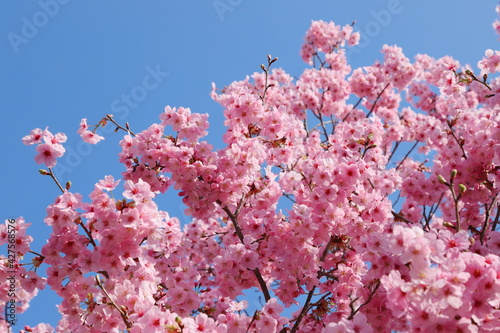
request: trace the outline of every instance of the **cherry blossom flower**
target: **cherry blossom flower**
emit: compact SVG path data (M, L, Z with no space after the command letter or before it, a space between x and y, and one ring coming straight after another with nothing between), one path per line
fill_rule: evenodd
M36 268L46 264L46 279L17 260L1 259L0 276L6 281L13 266L17 271L19 295L24 311L39 289L47 285L61 297L59 331L128 332L408 332L495 332L499 330L500 266L499 206L500 182L500 80L494 77L482 82L463 75L471 69L448 56L437 59L421 54L410 60L398 46L382 46L383 59L361 68L350 68L345 48L357 44L360 35L351 27L313 20L300 52L304 61L312 66L295 77L280 69L270 69L276 60L269 56L267 68L218 90L214 84L210 96L222 106L226 127L221 148L202 140L209 130L208 115L183 107L166 107L159 121L134 135L129 130L120 142L119 162L124 165L122 195L111 192L120 184L110 174L97 182L87 198L66 188L47 208L45 222L51 229L50 238L30 263ZM22 139L25 145L37 145L35 161L51 168L64 153L65 134L36 129ZM26 231L28 224L21 218L16 220L15 242L7 224L0 226L0 245L15 243L18 256L30 255L31 238ZM161 209L161 194L171 195L172 189L181 197L188 220L182 222ZM498 73L499 51L488 50L478 65L483 75ZM86 142L95 143L102 139L82 119L78 132ZM262 297L261 305L241 299L254 290ZM7 301L7 283L0 285L0 300ZM54 331L50 326L40 325L25 331ZM298 307L291 316L287 310L292 305Z
M88 127L86 118L83 118L80 123L80 127L77 132L82 137L83 141L88 143L91 144L95 144L102 140L106 139L105 138L97 134L93 131L88 130Z
M45 130L41 130L40 128L36 128L30 132L30 134L22 138L23 144L28 145L39 144L41 143L47 129Z

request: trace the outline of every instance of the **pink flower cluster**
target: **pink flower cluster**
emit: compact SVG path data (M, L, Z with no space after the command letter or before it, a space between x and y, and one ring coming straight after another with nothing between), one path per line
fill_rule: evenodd
M495 31L499 36L500 34L500 20L496 19L498 20L495 20L493 24L492 24ZM500 5L497 5L495 11L496 9L496 13L500 15Z
M86 118L85 118L81 120L80 127L77 132L82 138L84 142L86 142L90 144L95 144L104 139L105 138L95 133L95 131L90 131L87 122Z
M498 277L500 266L500 258L486 248L481 249L476 245L472 245L467 231L463 230L453 233L446 229L426 233L419 227L406 228L398 225L394 228L389 247L406 270L394 270L380 279L386 291L392 313L399 318L404 318L414 331L425 332L453 331L472 332L496 332L500 324L499 313L500 281Z
M485 51L485 58L478 63L478 66L481 70L481 75L499 72L500 70L500 51L494 51L490 49L489 49Z
M313 64L313 57L318 55L318 51L326 54L330 53L339 48L345 46L346 41L350 47L359 44L360 35L358 32L354 32L353 25L346 25L343 27L336 25L332 22L316 21L312 21L311 25L306 34L305 42L301 50L302 59L307 63L311 65Z
M500 78L484 79L449 56L438 59L419 54L412 63L398 46L383 46L383 59L370 66L351 70L342 47L356 44L359 35L351 27L317 21L308 30L301 53L305 62L316 65L295 79L282 69L269 69L276 60L269 58L263 70L218 91L214 84L211 96L224 108L224 146L217 150L203 139L209 127L207 115L167 106L159 121L136 135L129 129L120 144L119 160L124 166L122 196L115 194L121 182L108 175L97 183L87 199L66 189L47 209L46 223L53 230L38 259L48 266L46 283L64 299L59 307L62 317L56 330L63 332L390 332L498 332L500 328L500 132ZM193 220L185 225L159 208L161 198L173 185ZM37 129L23 139L24 143L58 145L66 137ZM497 54L489 51L477 67L489 75L497 72ZM263 302L254 309L240 298L257 289ZM26 290L37 290L42 280L30 272ZM96 142L83 119L79 132L86 141ZM51 331L51 327L40 325L26 332ZM45 156L46 165L55 165Z
M62 143L66 142L67 138L65 134L61 133L54 135L47 129L43 130L38 128L31 131L29 135L25 136L22 140L25 145L37 145L36 150L38 154L35 157L35 161L39 164L45 164L49 169L55 166L57 162L56 159L63 156L65 149L62 144Z

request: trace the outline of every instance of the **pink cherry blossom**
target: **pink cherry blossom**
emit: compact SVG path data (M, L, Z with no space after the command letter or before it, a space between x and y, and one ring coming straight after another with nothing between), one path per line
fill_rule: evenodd
M22 138L23 144L28 145L39 144L41 143L47 129L45 130L41 130L40 128L36 128L30 132L30 134Z
M36 150L38 154L35 157L35 161L39 164L44 164L48 167L51 168L55 166L57 162L57 158L63 156L65 149L48 143L44 143L37 146Z
M77 132L80 135L84 142L86 142L90 144L95 144L102 140L106 139L105 138L97 134L93 131L88 130L88 127L86 117L81 120L80 126Z
M104 179L99 181L96 185L97 188L101 190L105 190L110 191L114 190L118 185L120 181L115 181L113 176L107 175Z
M128 127L120 143L119 162L124 165L122 194L113 192L120 185L111 174L98 181L87 197L67 189L47 207L44 221L52 232L39 253L31 250L32 237L27 233L28 224L21 218L0 226L0 245L16 244L17 260L1 259L0 276L5 282L14 268L23 312L31 300L46 284L61 297L59 331L112 332L416 332L497 332L500 328L500 244L499 221L500 173L500 80L497 76L499 52L488 50L478 66L482 73L493 77L474 77L471 66L463 66L449 55L438 59L422 54L410 60L398 46L382 46L382 59L360 68L350 68L345 49L358 43L359 35L352 26L313 20L299 54L310 67L295 76L273 67L276 60L270 56L263 70L218 90L214 84L210 95L221 107L226 128L220 148L203 141L209 130L208 115L183 107L166 107L158 122L134 134ZM37 144L35 160L52 168L64 152L65 134L36 129L22 139L26 145ZM160 209L164 196L179 195L185 207L185 222ZM96 143L101 139L82 118L78 132L86 142ZM50 326L39 325L24 331L54 331ZM0 299L7 300L7 283L0 284ZM27 268L45 266L45 277ZM255 292L261 302L244 299ZM21 256L32 256L31 261L21 264Z
M54 135L47 129L43 130L37 129L31 131L30 135L26 136L22 139L24 144L29 145L37 144L36 150L38 154L35 157L35 161L39 164L45 164L49 169L55 166L57 162L57 158L61 157L65 153L65 149L62 144L62 143L66 142L67 138L65 134L61 133Z
M500 51L494 51L490 49L489 49L485 51L485 56L482 60L478 62L478 66L481 70L481 75L495 73L500 71Z

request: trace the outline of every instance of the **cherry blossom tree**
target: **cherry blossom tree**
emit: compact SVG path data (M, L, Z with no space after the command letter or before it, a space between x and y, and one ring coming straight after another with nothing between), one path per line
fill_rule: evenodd
M439 59L418 54L412 62L398 46L383 46L383 61L352 70L346 59L346 49L359 43L359 34L353 28L315 20L307 32L300 56L310 66L296 79L277 66L277 59L269 56L259 72L221 89L213 85L212 98L222 106L225 118L224 148L216 149L203 139L209 129L208 114L193 113L189 108L167 106L156 124L137 133L108 114L93 127L83 119L78 130L84 141L94 144L103 139L95 130L106 125L126 132L120 144L119 161L125 166L120 181L107 174L87 197L71 191L71 183L61 184L52 169L64 152L65 134L36 129L22 139L25 144L36 146L35 162L46 165L39 173L51 177L62 192L48 208L45 222L53 231L42 250L31 249L28 225L21 217L16 220L16 261L4 260L0 273L3 282L14 269L23 311L40 288L51 287L63 300L59 307L62 318L55 329L46 324L24 328L25 332L333 332L498 332L500 328L500 155L500 79L490 76L500 70L500 51L487 50L474 70L447 56ZM185 225L158 207L162 195L170 193L177 189L192 221ZM244 292L254 289L262 296L262 307L250 311ZM0 226L1 243L9 243L8 224ZM0 297L8 303L8 283L2 283ZM46 264L47 277L39 276L33 269ZM17 259L33 254L28 266ZM493 27L500 33L498 20Z

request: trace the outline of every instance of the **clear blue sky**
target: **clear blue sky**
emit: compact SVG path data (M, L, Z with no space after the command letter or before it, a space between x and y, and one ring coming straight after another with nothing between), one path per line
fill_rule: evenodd
M305 67L298 54L306 30L312 20L331 20L342 25L357 21L355 27L363 33L362 45L349 57L353 67L368 65L381 58L379 50L383 44L398 44L411 59L416 53L427 53L434 57L452 55L463 64L469 63L474 67L487 48L498 49L497 37L490 26L496 17L494 1L441 0L337 1L266 1L262 0L148 1L76 1L60 0L18 1L0 0L0 132L5 140L2 145L0 208L2 220L22 216L32 224L31 233L35 238L32 250L39 251L50 231L44 223L45 209L59 193L51 178L38 175L39 166L33 161L34 147L22 145L21 138L37 127L68 134L66 148L73 153L61 159L61 181L72 180L74 191L87 195L94 183L109 173L119 179L123 167L117 163L118 143L123 134L108 133L104 142L96 146L84 145L76 133L81 118L87 118L92 125L108 113L114 113L119 122L128 121L136 133L157 121L165 105L190 107L193 112L209 113L211 126L208 138L217 147L221 146L222 108L208 97L212 81L221 87L259 70L268 53L280 59L275 65L298 77ZM26 314L18 316L17 329L43 321L56 325L59 316L54 305L57 299L52 291L44 290L33 302ZM178 199L173 193L158 200L159 207L184 220ZM120 98L134 93L129 106Z

